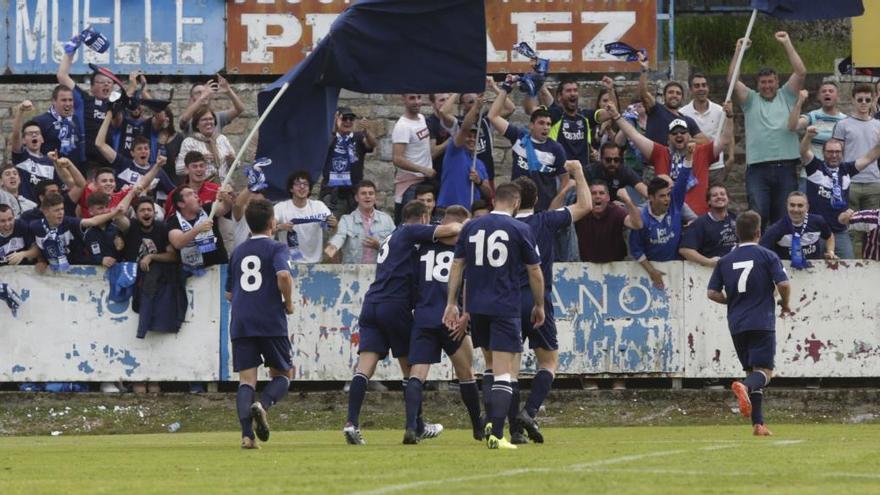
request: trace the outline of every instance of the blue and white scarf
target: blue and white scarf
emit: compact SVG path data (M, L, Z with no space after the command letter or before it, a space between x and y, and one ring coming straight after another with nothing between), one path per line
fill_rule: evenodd
M328 182L328 186L334 187L341 186L352 186L351 173L353 164L357 162L356 143L354 139L354 134L349 134L345 136L337 134L337 139L332 151L331 161Z
M45 218L42 221L42 225L47 234L42 243L43 256L47 259L51 271L62 272L69 270L70 266L67 256L67 248L66 244L59 233L59 228L50 228Z
M181 261L185 270L196 275L200 275L204 274L204 263L203 254L211 252L217 249L216 239L212 231L199 233L192 242L181 250ZM185 233L191 230L196 226L208 220L208 215L204 210L200 210L199 216L196 220L194 224L190 224L183 216L180 211L176 212L177 219L181 227L181 231Z
M56 111L54 107L50 106L49 113L55 120L55 126L58 131L58 136L60 143L60 151L62 155L69 156L72 151L76 149L76 136L75 129L72 117L63 117Z

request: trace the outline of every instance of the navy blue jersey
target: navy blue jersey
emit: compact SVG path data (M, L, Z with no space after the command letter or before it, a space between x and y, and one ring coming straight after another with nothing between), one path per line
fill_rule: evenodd
M416 251L417 245L434 241L435 226L416 224L401 224L382 243L377 259L376 276L364 298L364 303L377 303L385 301L412 301L413 274L417 260Z
M34 242L33 236L29 230L26 222L16 219L11 233L7 236L0 234L0 265L6 265L5 259L7 255L30 248Z
M804 166L804 170L807 175L806 190L811 211L822 216L828 223L832 231L837 233L846 231L847 227L838 221L839 214L846 210L849 202L849 193L851 182L851 177L860 173L853 162L845 162L836 167L830 167L823 161L815 157L812 161ZM832 198L835 181L840 188L843 205L837 208L832 206Z
M288 270L289 255L286 245L263 236L256 236L247 240L235 249L230 260L226 285L226 291L232 294L230 334L232 339L247 337L288 337L286 314L282 295L277 283L277 273Z
M551 139L539 143L529 136L527 129L518 127L510 124L504 134L512 144L511 150L513 163L511 174L511 180L521 176L528 176L535 182L538 192L538 199L534 209L538 211L546 210L558 191L557 176L567 173L564 166L566 157L565 151L560 144ZM537 162L530 169L528 157L529 154L523 142L524 137L531 141L531 145L534 149Z
M43 180L54 180L60 184L60 181L53 163L47 155L37 156L31 154L23 148L20 152L12 152L12 158L13 162L16 166L20 177L20 182L19 191L21 195L35 202L40 202L34 189L37 183Z
M82 90L79 86L74 86L74 118L79 136L78 143L84 143L86 146L77 146L77 150L81 152L82 162L87 158L102 163L107 163L96 147L95 141L98 131L106 116L106 112L110 110L111 102L94 97L86 91ZM73 161L79 165L81 163L71 157Z
M700 128L693 118L678 113L674 113L668 109L664 104L656 103L647 113L648 117L645 135L653 141L665 146L668 144L669 124L674 120L681 119L687 123L688 131L694 137L701 132Z
M114 239L118 232L118 228L111 222L103 228L99 226L88 227L83 233L82 245L78 253L71 253L71 261L74 264L91 265L101 265L104 257L120 258L120 254L116 248L114 243Z
M599 125L595 117L595 111L587 109L577 109L574 116L568 115L560 105L553 103L549 108L552 124L550 134L550 138L558 142L565 151L567 159L578 160L585 165L590 162L593 129Z
M534 213L526 215L522 214L515 217L531 227L540 259L541 268L543 273L545 290L551 290L553 279L553 262L555 258L554 247L554 241L558 232L572 224L572 217L568 208L561 208L556 210ZM521 287L529 287L527 271L523 269Z
M454 255L454 246L438 242L420 244L418 251L418 263L415 275L416 299L414 311L414 320L416 328L434 328L442 326L442 318L447 302L449 276Z
M532 228L504 213L495 211L490 214L465 224L455 248L455 259L465 259L464 279L466 283L466 311L477 314L515 318L520 318L520 290L523 265L533 265L541 263L536 247Z
M808 214L805 224L794 226L787 215L769 227L761 236L760 245L775 252L780 258L790 260L792 240L795 234L799 235L804 259L823 259L825 250L820 238L826 240L832 236L831 228L821 215Z
M80 135L77 122L73 116L68 120L69 125L65 125L62 118L57 118L51 114L51 110L44 113L31 119L38 124L43 138L43 143L41 147L41 152L45 154L51 151L55 151L68 158L75 163L80 162L80 152L84 145L80 139ZM72 147L68 153L62 152L62 134L64 137L64 141Z
M144 174L145 175L151 170L152 166L148 164L146 167L141 167L134 162L130 157L127 157L118 152L112 165L116 173L117 185L120 189L126 185L135 186ZM147 187L147 192L155 191L155 197L158 202L162 203L176 187L163 168Z
M775 309L776 305L774 295L775 285L788 280L780 259L774 252L753 243L746 243L738 246L720 260L713 271L708 288L719 292L724 291L727 298L729 331L734 335L741 332L758 330L765 331L775 331Z
M727 216L718 221L708 213L700 216L683 232L682 239L679 247L693 249L708 258L719 257L726 255L733 249L737 242L735 226L736 216L732 213L728 212Z

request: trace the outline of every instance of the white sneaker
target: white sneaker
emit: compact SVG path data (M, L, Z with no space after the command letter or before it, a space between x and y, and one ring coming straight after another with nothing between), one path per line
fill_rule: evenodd
M425 423L425 427L422 433L420 438L425 439L429 439L438 437L444 429L443 425L438 423Z
M122 391L115 383L111 382L102 382L99 390L103 393L121 393Z

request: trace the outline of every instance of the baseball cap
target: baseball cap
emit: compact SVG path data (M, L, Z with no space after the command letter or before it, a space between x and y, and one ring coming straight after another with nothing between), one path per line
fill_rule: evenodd
M682 119L676 119L669 123L668 129L671 133L675 128L681 127L687 130L688 126L686 121Z
M346 106L341 106L343 107L339 107L337 111L340 116L351 116L357 119L357 115L352 111L350 107Z

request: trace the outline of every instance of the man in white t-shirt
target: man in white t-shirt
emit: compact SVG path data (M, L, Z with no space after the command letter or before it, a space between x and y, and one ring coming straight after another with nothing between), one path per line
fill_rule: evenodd
M721 105L709 100L708 96L710 91L708 80L704 74L694 72L689 79L689 90L693 99L686 105L679 110L681 114L692 118L698 125L701 131L711 140L719 139L721 126L725 119L725 114ZM732 167L734 154L734 142L732 141L720 155L718 160L710 165L709 172L709 184L723 184L726 176L725 167Z
M277 239L288 246L291 263L313 264L321 261L324 241L324 228L335 229L338 221L323 202L309 199L313 183L310 176L306 171L297 171L289 176L287 182L288 189L291 194L291 199L274 205L275 216L277 220Z
M398 168L395 178L395 223L399 223L402 206L415 198L415 186L436 174L433 165L431 151L430 134L425 118L419 111L422 104L422 96L418 94L403 94L405 111L395 124L392 132L393 154L392 162Z

